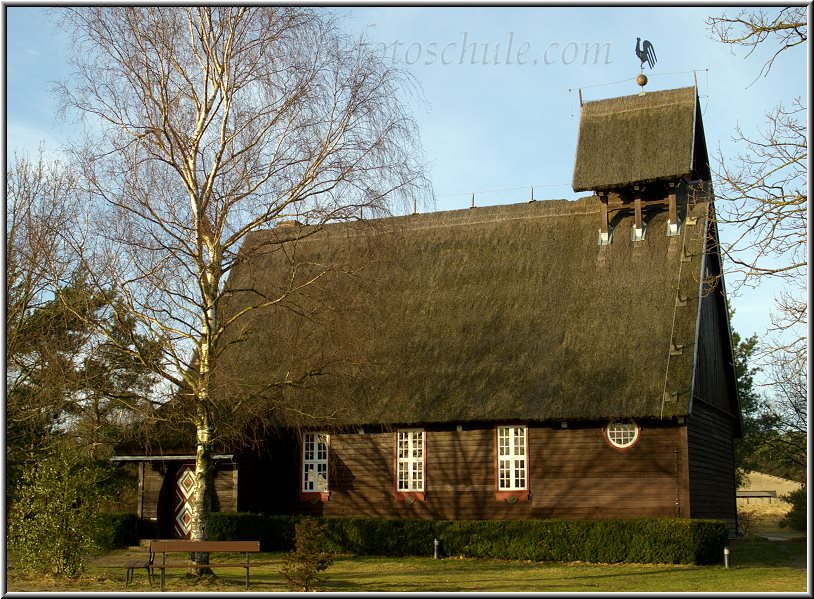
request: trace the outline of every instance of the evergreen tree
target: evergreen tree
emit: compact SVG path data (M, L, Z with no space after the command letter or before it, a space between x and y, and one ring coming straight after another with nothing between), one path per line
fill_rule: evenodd
M76 449L91 458L109 454L124 429L131 428L142 404L148 400L154 379L136 358L95 333L93 322L103 323L122 338L137 337L133 321L121 318L117 299L113 293L105 295L92 291L87 282L87 271L77 271L69 283L59 289L56 297L21 314L15 326L17 339L6 357L7 402L6 406L7 486L13 491L24 470L38 462L40 453L47 451L52 444L70 438Z
M743 438L735 440L735 460L737 485L740 486L746 474L755 469L757 464L756 459L758 449L770 426L765 417L761 416L761 397L755 387L754 380L755 375L759 372L759 368L753 366L750 362L758 348L758 340L756 334L744 340L737 331L732 330L732 343L734 354L736 381L742 416ZM734 314L734 310L730 309L730 319Z
M735 449L736 478L739 486L748 472L756 471L803 482L806 474L806 450L807 446L805 377L801 368L785 368L783 363L774 366L772 388L780 393L781 397L768 398L756 388L755 377L761 370L752 363L760 348L757 336L753 335L744 340L737 331L731 331L738 391L742 415L743 438L736 440ZM735 310L730 309L730 319Z
M286 556L284 565L281 571L284 578L295 588L304 592L319 590L325 579L319 573L324 571L333 563L333 557L331 553L322 551L319 546L320 540L325 534L326 524L312 517L305 517L295 525L295 549Z

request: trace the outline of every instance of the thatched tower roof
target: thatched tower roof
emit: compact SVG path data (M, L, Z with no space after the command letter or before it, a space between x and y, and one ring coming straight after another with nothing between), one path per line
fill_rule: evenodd
M709 168L700 109L695 88L689 87L589 102L582 106L575 165L572 186L575 191L608 190L661 181L675 181L687 174L693 179L710 180Z
M303 423L302 414L329 416L332 424L397 424L514 419L532 420L631 417L669 417L688 414L708 217L707 198L689 201L680 237L665 236L667 213L653 214L645 240L634 244L621 232L609 246L596 244L600 204L595 196L575 201L547 201L329 225L317 233L307 227L260 231L246 240L242 262L232 271L228 286L234 291L224 309L227 316L257 301L281 298L276 304L247 314L231 332L217 372L218 394L237 397L265 395L280 402L280 424ZM615 224L619 231L630 230L632 216ZM688 187L679 187L679 204L687 203ZM671 355L671 346L684 346L682 353ZM316 276L312 284L296 289Z

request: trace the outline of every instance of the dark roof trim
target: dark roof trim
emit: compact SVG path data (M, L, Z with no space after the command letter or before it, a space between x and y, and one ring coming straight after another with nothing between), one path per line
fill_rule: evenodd
M736 426L736 434L737 438L743 438L743 415L741 407L741 400L737 383L737 375L735 367L735 349L732 344L732 329L729 314L724 301L723 312L723 318L726 326L725 337L724 341L726 345L725 352L728 348L729 365L727 368L727 376L730 380L734 393L737 413ZM721 288L721 293L724 298L727 298L726 292L723 262L720 252L716 250L712 259L717 259L717 263L719 270L719 276L718 283ZM713 212L707 226L711 231L714 236L713 242L717 248L720 244L718 230L715 218L714 208L710 208ZM705 257L705 260L710 258Z
M189 455L169 455L159 456L137 455L114 456L110 458L110 461L115 462L133 462L174 461L196 461L196 456L191 454ZM234 454L217 454L212 456L212 460L234 460Z
M737 422L738 420L738 415L734 414L729 411L714 404L701 397L691 394L692 399L703 404L710 409L730 418Z
M698 98L698 93L697 86L693 86L695 99L693 113L692 136L689 161L689 173L694 174L695 170L695 162L698 127L698 119L700 108Z
M695 341L693 349L693 355L689 397L687 410L688 414L692 414L693 401L695 396L694 394L697 377L699 346L698 340L701 333L702 305L702 300L697 302L695 326ZM700 269L698 273L698 298L703 298L704 288L704 274L707 260L710 258L706 252L706 242L704 248L704 253L701 260ZM707 239L710 232L708 219L705 219L704 226L704 239ZM709 210L707 215L709 218ZM684 226L687 226L685 221ZM684 251L682 246L682 252Z

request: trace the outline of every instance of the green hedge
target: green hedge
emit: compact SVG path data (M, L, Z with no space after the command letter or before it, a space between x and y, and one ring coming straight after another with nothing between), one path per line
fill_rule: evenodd
M94 533L94 542L102 549L111 549L133 545L137 545L139 541L139 520L136 514L130 513L98 513L96 517L96 527Z
M288 551L294 548L295 524L301 518L297 516L265 516L249 513L221 512L214 512L210 514L209 531L209 539L214 540L261 540L261 551Z
M453 521L411 520L375 518L324 518L328 530L323 541L323 550L360 555L407 556L432 556L436 537L440 540L442 555L541 561L561 561L709 564L721 561L724 547L728 544L728 529L725 521L658 518L611 520L551 520ZM263 551L286 551L293 548L294 528L299 516L264 516L242 513L213 513L210 522L210 537L214 540L260 539Z

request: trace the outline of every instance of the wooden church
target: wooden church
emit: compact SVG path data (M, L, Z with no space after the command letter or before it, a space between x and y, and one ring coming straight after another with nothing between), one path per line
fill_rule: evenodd
M617 518L648 516L726 519L735 532L736 514L733 443L742 430L704 130L694 87L587 102L582 108L572 188L592 193L576 201L543 201L332 224L319 228L290 223L254 233L241 249L242 259L230 275L225 313L232 315L263 298L280 298L275 304L250 313L230 330L216 376L215 392L223 402L252 399L275 407L267 415L273 432L260 450L221 448L215 480L215 510L436 519ZM186 489L194 452L190 446L116 458L140 462L140 515L156 536L184 536Z

